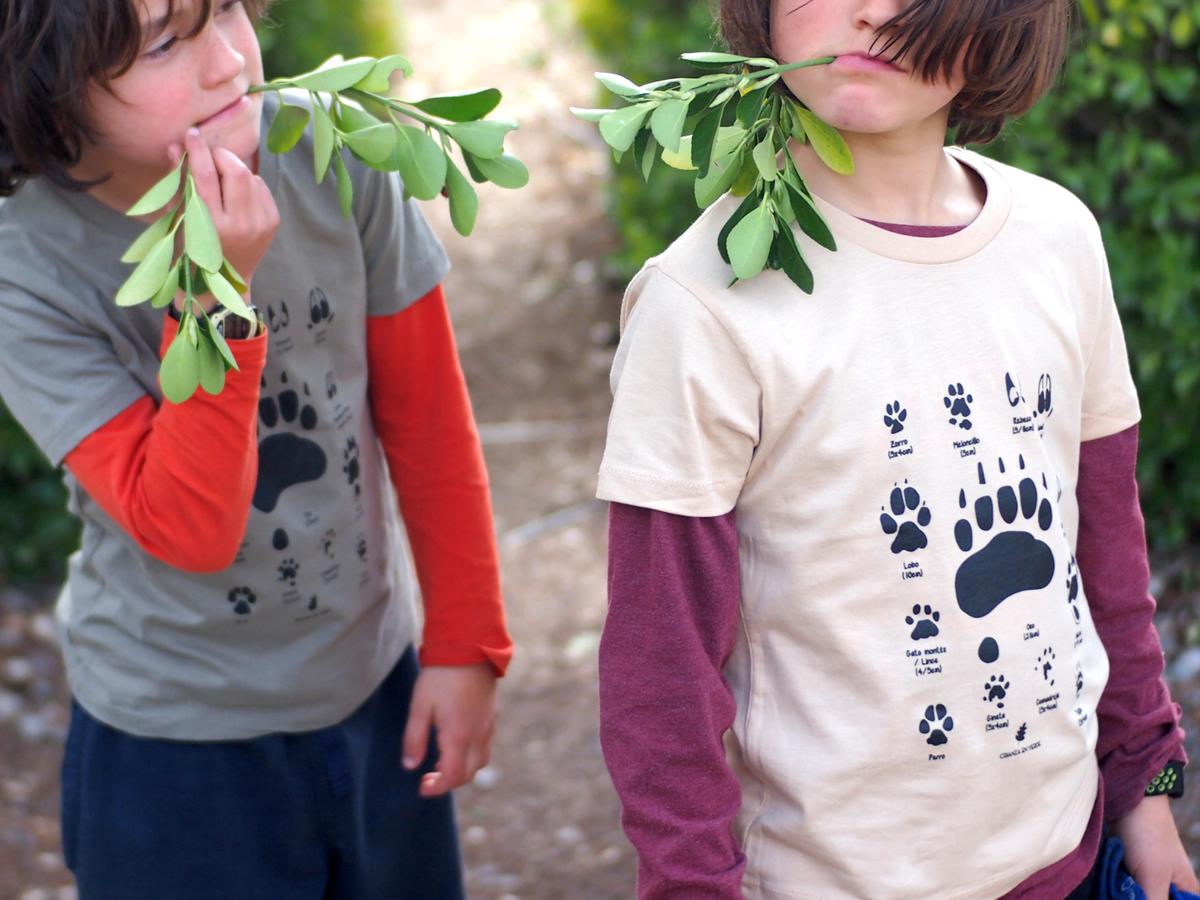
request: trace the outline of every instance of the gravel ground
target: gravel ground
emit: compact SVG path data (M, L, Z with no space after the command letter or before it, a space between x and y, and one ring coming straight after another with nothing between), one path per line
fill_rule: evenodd
M619 808L605 774L596 735L595 654L604 611L603 509L591 499L608 404L607 377L618 292L603 279L603 258L614 240L601 208L606 156L590 128L567 114L568 105L593 106L592 64L571 32L559 1L503 0L482 7L462 0L409 0L404 7L407 46L419 72L403 95L497 84L506 92L501 112L522 121L511 145L533 172L529 187L516 193L484 188L477 233L466 242L453 233L441 204L426 209L456 264L447 286L492 478L511 627L520 649L501 691L501 722L492 765L458 796L470 896L476 900L563 898L603 899L632 896L633 857L619 830ZM0 593L0 900L65 900L76 895L59 853L57 771L66 721L66 695L48 608L50 593ZM1176 696L1188 712L1191 755L1200 759L1200 648L1191 634L1200 593L1164 588L1160 622ZM1200 789L1176 806L1187 844L1200 863Z

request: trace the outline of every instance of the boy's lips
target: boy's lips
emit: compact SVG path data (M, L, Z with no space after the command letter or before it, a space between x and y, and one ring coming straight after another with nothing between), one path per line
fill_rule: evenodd
M903 69L879 56L873 56L861 53L851 53L837 56L831 67L867 72L889 72L904 73Z
M243 94L229 104L208 117L196 123L196 127L203 127L214 123L237 114L249 106L251 102L251 97L247 94Z

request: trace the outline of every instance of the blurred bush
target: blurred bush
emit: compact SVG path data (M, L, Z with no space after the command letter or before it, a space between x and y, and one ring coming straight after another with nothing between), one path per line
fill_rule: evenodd
M66 556L78 546L79 525L66 511L66 493L59 473L51 467L0 402L0 585L55 581L64 575ZM380 56L397 51L397 14L393 4L342 0L276 0L259 30L267 76L298 73L312 68L337 51L348 57L362 54Z
M1173 551L1200 540L1200 325L1200 141L1197 89L1200 48L1200 6L1193 0L1081 0L1072 49L1060 83L1030 114L1010 126L1005 138L983 151L1064 184L1089 204L1102 226L1144 412L1140 472L1150 542L1158 550ZM711 47L713 28L703 3L678 0L572 0L578 21L604 66L639 83L687 71L677 54ZM627 160L616 169L611 206L624 242L615 263L623 279L677 236L698 215L687 178L659 168L646 186ZM616 105L605 95L600 104Z

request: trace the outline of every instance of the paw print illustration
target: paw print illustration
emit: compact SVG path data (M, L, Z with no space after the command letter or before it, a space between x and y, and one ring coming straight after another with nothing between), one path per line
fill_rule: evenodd
M260 439L258 477L252 502L255 508L263 512L274 511L283 492L292 486L318 479L325 473L327 462L325 452L316 442L299 434L276 429L297 427L303 432L313 431L318 425L317 411L309 402L310 392L305 383L298 393L290 384L285 372L280 377L279 392L269 392L265 375L262 384L263 392L259 402L260 434L273 431Z
M1027 723L1022 723L1019 727L1015 735L1015 740L1018 742L1023 742L1027 734Z
M904 423L907 418L907 410L900 405L899 401L894 401L891 403L887 404L883 418L884 425L890 428L891 434L900 433L904 428Z
M310 291L308 300L309 306L309 319L308 328L310 329L323 323L331 322L335 314L331 312L329 300L323 290L318 286Z
M282 560L278 568L279 576L279 580L294 586L298 575L299 565L295 559L291 558L287 558Z
M250 614L257 599L255 593L249 587L243 586L239 586L233 588L229 593L227 598L232 607L234 613L244 616Z
M336 536L336 532L332 529L326 530L321 539L321 549L330 560L334 557L334 546L333 541Z
M887 535L895 535L890 548L893 554L916 551L928 546L928 540L923 529L929 526L932 517L929 509L921 499L919 492L905 481L904 486L895 485L889 496L890 514L886 509L881 513L880 521L883 532Z
M307 609L310 611L314 611L318 609L319 603L318 599L316 595L312 595L307 605Z
M954 536L960 551L971 554L962 562L955 576L956 598L961 609L974 619L989 615L1002 601L1020 592L1045 588L1053 578L1056 564L1052 550L1035 532L1047 532L1055 518L1054 508L1047 496L1049 489L1044 473L1040 478L1041 488L1033 477L1024 473L1025 463L1023 456L1019 460L1017 488L1005 483L994 494L987 492L978 497L969 509L965 491L960 491L959 500L962 517L954 525ZM984 538L997 527L1001 528L982 549L975 550L976 531ZM980 487L988 486L981 462L977 467ZM1007 472L1002 458L998 464L1000 476Z
M1084 682L1082 667L1077 662L1076 666L1075 681L1075 687L1076 699L1080 696L1083 690Z
M1052 398L1052 381L1050 373L1045 373L1039 376L1036 408L1033 412L1034 418L1048 418L1053 411ZM1044 427L1044 421L1039 426L1039 430Z
M1011 374L1006 373L1005 378L1005 388L1008 401L1011 407L1015 408L1025 401L1019 383L1014 380Z
M360 474L359 451L356 439L352 436L347 439L343 455L345 462L343 469L349 484L353 486L355 497L361 493L361 486L358 482Z
M280 307L277 313L273 304L268 304L266 318L270 331L274 334L288 326L290 322L290 316L286 301L280 301Z
M360 561L365 561L368 550L367 542L365 536L360 535L357 540L355 547L356 554Z
M954 723L945 706L941 704L927 706L918 727L921 734L927 736L926 742L930 745L937 746L946 744L949 739L946 733L953 730Z
M971 411L970 404L974 402L973 396L965 391L961 383L948 385L946 394L943 399L945 407L949 412L949 425L956 425L964 430L969 430L973 427L970 419Z
M1074 558L1073 554L1068 563L1066 579L1067 596L1067 600L1076 623L1080 622L1081 616L1077 602L1079 594L1080 584L1075 556Z
M984 686L985 693L983 700L989 702L993 702L998 708L1003 709L1005 704L1003 702L1011 686L1010 682L1006 681L1004 675L992 675Z
M328 399L332 400L337 396L338 390L333 371L331 370L326 373L326 392Z
M939 634L939 628L936 623L940 620L940 613L927 604L923 606L917 605L912 606L912 614L905 617L906 624L913 627L910 637L915 641L933 637Z
M1052 675L1054 662L1056 659L1056 655L1052 647L1048 647L1039 655L1035 669L1040 672L1044 680L1051 686L1055 685L1055 680Z

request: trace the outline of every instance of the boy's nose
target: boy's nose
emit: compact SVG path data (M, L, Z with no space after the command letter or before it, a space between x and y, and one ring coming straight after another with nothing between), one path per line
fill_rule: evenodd
M204 37L206 44L205 62L203 75L205 86L217 86L238 76L245 67L245 57L237 48L227 35L214 23L210 23Z
M856 9L854 14L856 26L874 31L898 15L911 4L908 0L859 0L855 3Z

